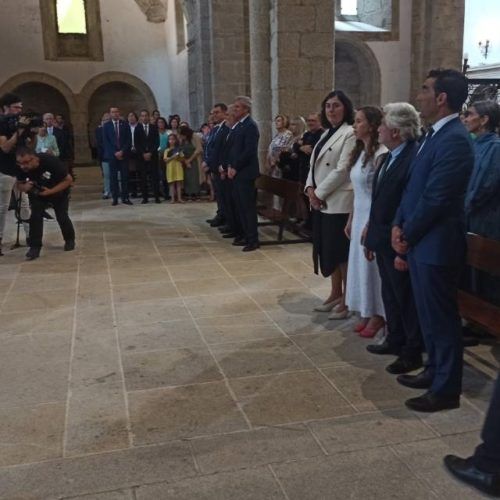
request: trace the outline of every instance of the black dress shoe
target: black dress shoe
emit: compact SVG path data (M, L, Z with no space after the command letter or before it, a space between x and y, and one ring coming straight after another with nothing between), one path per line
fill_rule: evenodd
M119 205L118 204L118 200L114 199L113 198L112 205L113 206Z
M460 407L460 396L441 396L428 392L423 395L415 398L408 399L405 403L406 407L413 411L431 413L449 409L455 409Z
M25 256L28 261L34 260L38 258L39 258L41 249L38 247L30 247L28 251Z
M216 219L214 218L210 219L208 219L207 218L206 223L210 224Z
M218 227L219 232L221 232L223 234L230 232L232 232L232 230L229 226L223 225Z
M386 367L386 371L391 374L404 374L418 369L423 366L423 362L421 357L417 358L410 358L398 357L395 361Z
M156 199L155 197L155 202L156 204L160 204L161 202L161 200L158 196Z
M495 474L483 471L477 468L473 462L473 457L471 457L464 459L454 455L446 455L444 458L444 463L449 472L458 479L489 495L499 498L500 496L500 474Z
M235 233L231 233L232 232L228 233L224 233L222 236L222 238L228 239L231 238L235 238L237 235Z
M223 222L221 219L215 219L210 223L210 227L219 227L225 224Z
M426 369L416 375L399 375L397 378L398 383L404 386L417 389L427 389L431 387L433 379L433 375Z
M371 344L366 347L367 351L373 354L384 355L399 355L400 349L390 345L386 340L381 344Z
M133 205L132 201L130 199L126 199L121 202L124 204L129 205Z
M149 203L149 200L147 199L143 199L141 202L141 204L145 204Z
M64 247L64 251L71 251L75 249L75 241L73 240L68 240L67 242L66 240Z
M241 250L244 252L250 252L256 250L260 248L260 244L258 243L252 243L247 245Z
M237 237L232 243L233 246L246 246L247 244L245 239L240 237Z

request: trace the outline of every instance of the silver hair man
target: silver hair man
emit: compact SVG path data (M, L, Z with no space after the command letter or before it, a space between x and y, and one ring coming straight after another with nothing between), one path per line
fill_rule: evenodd
M383 108L384 114L384 120L388 128L393 129L398 129L402 140L415 140L420 136L421 124L419 114L413 105L405 102L397 102L395 103L389 103Z

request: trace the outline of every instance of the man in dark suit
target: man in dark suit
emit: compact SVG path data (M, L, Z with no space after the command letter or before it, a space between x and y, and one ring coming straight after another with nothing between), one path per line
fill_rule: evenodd
M156 203L161 203L159 188L160 181L159 177L158 162L159 135L157 125L150 123L149 111L143 109L140 113L140 122L135 129L134 138L134 142L138 157L138 166L141 182L142 204L148 203L148 177L150 182L154 198Z
M476 449L474 454L470 457L463 459L454 455L447 455L444 459L445 465L452 474L459 479L492 496L500 497L500 385L500 376L498 376L495 386L493 396L486 416L481 435L483 441Z
M234 114L234 106L230 105L228 108L227 116L222 128L218 137L220 151L219 155L219 164L218 169L221 180L222 191L224 198L226 225L222 228L223 238L228 238L243 239L244 235L241 221L234 194L234 180L228 178L228 168L233 162L232 158L233 150L234 129L238 124Z
M110 112L111 120L107 122L103 125L103 138L104 160L109 162L110 168L112 203L113 207L117 205L119 196L121 197L123 204L132 205L128 195L128 169L127 160L131 146L131 137L129 125L124 121L120 119L120 111L118 107L111 107ZM121 191L118 182L118 173L120 173Z
M403 374L422 367L422 351L423 343L406 261L396 254L391 245L391 234L392 224L407 182L409 167L415 156L418 149L417 139L420 129L420 121L418 113L412 105L407 103L392 103L384 106L384 118L379 129L379 142L391 150L388 154L380 157L381 162L373 180L371 212L364 239L365 255L371 261L375 255L382 282L382 293L388 329L388 334L384 343L367 346L367 350L375 354L394 354L399 357L385 369L392 374Z
M420 389L429 389L424 395L406 401L406 406L415 411L432 412L459 407L462 382L463 347L461 325L457 302L457 292L460 270L465 258L466 243L465 239L464 196L473 165L474 157L471 140L458 115L468 93L467 78L457 70L431 70L417 97L422 117L429 125L428 132L410 167L410 176L397 213L392 231L392 245L397 254L407 254L411 280L421 328L428 357L427 367L418 375L398 375L398 381L403 385Z
M227 112L227 105L223 103L216 103L212 109L211 114L213 120L214 126L210 132L204 150L204 160L202 166L205 171L210 174L217 204L217 211L216 215L209 223L211 227L222 227L226 222L224 207L225 202L224 198L223 187L218 168L220 164L220 156L222 141L221 133L224 127L224 122Z
M257 194L255 186L255 179L260 175L259 171L258 150L259 133L257 125L251 117L251 99L245 96L238 96L233 103L233 111L237 124L233 131L233 143L231 153L232 164L228 167L228 178L234 181L234 193L236 204L242 223L244 238L236 238L232 245L243 246L243 252L253 251L259 248L257 220L257 210L256 206Z

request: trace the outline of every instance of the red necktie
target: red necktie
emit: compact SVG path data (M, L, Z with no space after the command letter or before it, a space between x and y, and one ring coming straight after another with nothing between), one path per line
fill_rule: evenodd
M119 128L119 123L120 122L116 121L114 123L115 128L115 132L116 146L118 149L119 151L120 147Z

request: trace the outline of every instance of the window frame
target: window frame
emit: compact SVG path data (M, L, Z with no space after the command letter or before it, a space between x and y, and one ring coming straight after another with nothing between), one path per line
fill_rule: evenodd
M73 33L61 33L58 31L57 14L57 0L39 0L40 8L45 59L56 61L104 61L99 0L84 0L87 34ZM68 48L71 49L71 43L78 49L74 54L68 53Z

